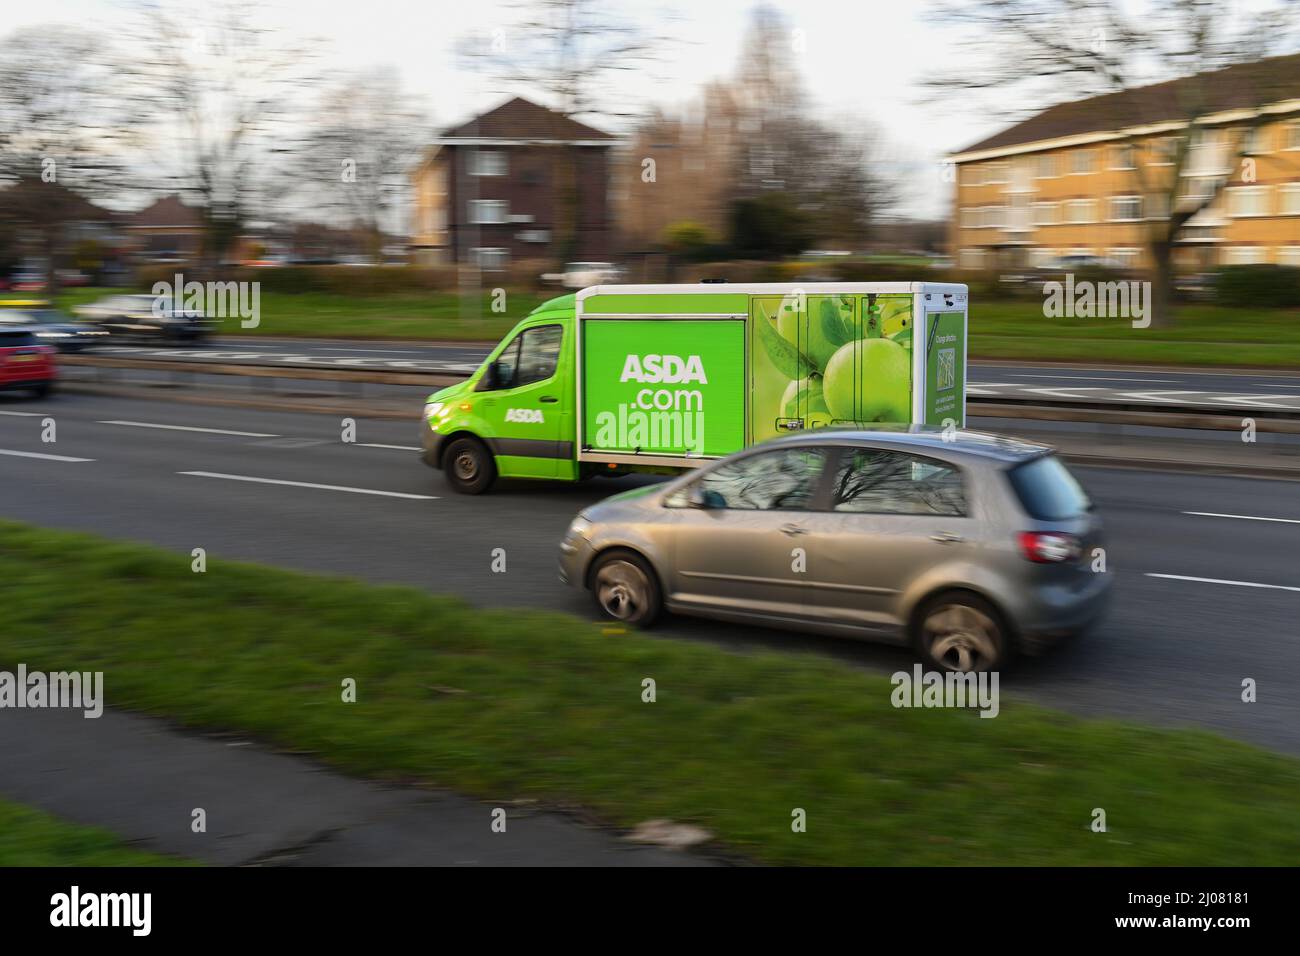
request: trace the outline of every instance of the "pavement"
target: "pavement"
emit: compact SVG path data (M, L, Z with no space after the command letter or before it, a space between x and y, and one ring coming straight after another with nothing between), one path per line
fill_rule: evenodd
M453 592L481 605L546 607L594 617L588 595L556 584L556 544L570 518L587 504L649 478L600 479L583 485L508 483L477 499L456 496L416 458L416 422L366 418L364 402L356 402L357 442L341 442L341 416L109 396L63 395L39 402L0 396L0 516L145 542L187 555L197 546L216 556ZM1117 576L1116 607L1098 633L1024 665L1003 678L1004 693L1082 715L1133 718L1161 725L1199 727L1300 756L1300 642L1296 641L1300 602L1300 498L1292 481L1178 473L1131 461L1128 468L1078 468L1108 525L1108 559ZM226 777L238 783L211 798L247 802L210 828L213 846L185 851L218 862L294 859L405 860L404 845L423 862L485 860L498 849L484 845L422 843L404 827L428 827L445 811L474 832L488 805L442 795L377 790L372 784L334 780L300 759L178 734L158 723L118 714L103 719L99 737L77 750L68 728L39 714L26 725L0 720L0 752L21 757L0 762L0 793L172 849L185 843L189 809L169 796L178 780ZM912 664L901 649L674 617L660 632L734 649L779 648L829 656L851 666L889 673ZM560 843L593 847L582 863L629 860L618 837L571 821L540 814L533 849L492 859L550 863ZM1125 441L1155 448L1168 440L1160 432L1051 423L1081 449ZM1296 454L1282 436L1262 436L1254 447L1220 435L1215 439L1237 454L1282 457ZM339 795L298 816L266 814L270 802L335 792ZM491 573L491 551L507 548L509 575ZM1259 703L1240 702L1241 681L1258 681ZM41 442L46 417L57 423L57 443ZM243 771L224 762L251 755ZM544 842L557 826L557 845ZM46 787L63 773L68 783Z

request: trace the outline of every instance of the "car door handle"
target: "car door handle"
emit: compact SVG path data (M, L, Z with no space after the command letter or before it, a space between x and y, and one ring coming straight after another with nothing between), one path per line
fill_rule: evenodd
M964 537L956 533L946 532L942 532L930 536L932 540L941 543L958 543L964 541Z
M807 529L793 524L786 524L781 526L779 530L784 534L791 536L801 535L807 533Z
M554 403L558 402L558 398L553 396L541 396L539 399L540 402L545 403Z

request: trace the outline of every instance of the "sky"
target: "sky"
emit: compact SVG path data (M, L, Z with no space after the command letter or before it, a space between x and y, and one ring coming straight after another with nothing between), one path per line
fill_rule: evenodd
M898 180L900 214L924 218L945 217L952 187L942 180L942 157L1007 126L1006 104L975 102L969 96L927 101L920 86L928 71L956 56L954 39L928 21L926 0L801 0L769 0L769 5L782 13L802 44L798 53L792 31L791 67L800 71L812 102L824 118L843 123L864 122L880 133L891 176ZM272 0L259 6L259 19L288 35L321 38L325 63L339 72L385 65L397 70L406 89L421 96L437 126L450 125L507 99L507 91L490 88L455 55L455 42L462 36L503 30L511 21L509 4L494 0ZM606 98L631 112L657 105L673 111L689 103L706 81L733 73L756 0L711 0L681 3L677 0L607 0L674 38L652 74L630 71ZM45 0L20 6L9 3L1 30L37 23L61 22L110 31L140 6L139 0ZM612 132L621 132L616 121L604 124Z

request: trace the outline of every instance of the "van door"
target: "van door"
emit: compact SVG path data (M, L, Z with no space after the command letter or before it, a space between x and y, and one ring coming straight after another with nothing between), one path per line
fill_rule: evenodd
M572 458L572 422L565 419L573 413L561 387L566 378L563 372L564 327L557 323L524 328L500 351L496 359L496 376L483 376L476 390L491 393L477 402L482 417L492 429L487 442L496 459L498 470L503 476L551 478L569 475L568 463Z

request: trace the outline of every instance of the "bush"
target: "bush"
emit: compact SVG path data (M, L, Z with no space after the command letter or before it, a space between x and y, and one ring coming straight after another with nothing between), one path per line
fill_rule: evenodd
M1223 267L1216 272L1214 285L1217 300L1220 305L1240 307L1273 308L1300 308L1300 268L1266 264Z

